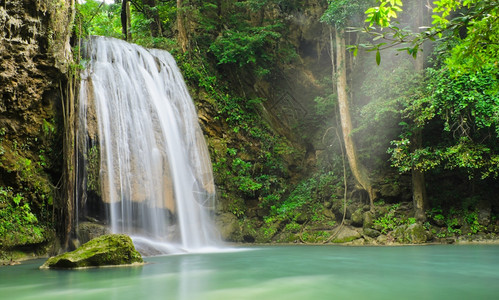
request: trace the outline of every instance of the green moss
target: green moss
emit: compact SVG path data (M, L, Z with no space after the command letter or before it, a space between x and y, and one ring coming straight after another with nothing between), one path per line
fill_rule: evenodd
M330 235L330 233L326 231L319 230L317 231L306 231L301 234L301 237L304 242L311 243L321 243L326 242Z
M92 267L114 265L124 265L143 262L141 255L136 250L130 237L122 234L111 234L98 237L86 243L74 251L62 254L58 256L49 258L41 268L75 268Z
M332 240L332 243L345 243L350 242L359 238L356 236L347 236L349 237L341 238L337 238Z
M95 192L99 196L101 196L100 179L100 173L99 175L100 167L100 150L98 146L92 146L88 151L86 157L87 186L87 190Z
M36 244L40 244L49 240L52 232L40 223L36 215L31 210L30 204L27 201L22 193L14 193L12 187L0 187L0 248L11 248Z

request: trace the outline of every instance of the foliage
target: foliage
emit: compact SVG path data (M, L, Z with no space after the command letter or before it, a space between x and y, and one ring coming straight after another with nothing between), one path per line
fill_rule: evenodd
M375 23L383 27L388 27L392 19L397 18L397 13L402 11L402 0L382 0L377 2L379 2L379 6L370 8L366 10L365 15L366 13L366 22L369 23L369 26L373 26Z
M499 51L499 45L497 41L499 38L499 19L498 15L499 9L499 1L476 1L476 5L473 9L473 14L463 16L466 27L466 37L458 39L457 45L450 51L451 54L446 62L452 74L471 73L475 71L498 69Z
M365 79L361 83L361 88L354 92L355 98L364 100L366 104L359 108L359 114L358 127L355 131L355 136L362 136L358 143L359 151L369 167L373 170L379 170L388 167L387 162L389 158L385 151L390 147L390 141L397 139L401 132L401 128L406 129L410 122L404 119L405 114L404 109L421 93L419 89L419 83L423 77L413 71L413 65L408 59L401 57L394 57L390 61L378 66L367 65L371 60L366 60L365 65L367 70ZM388 50L384 54L391 55Z
M0 179L0 247L13 247L28 244L37 244L45 241L52 218L51 219L54 192L54 188L51 182L50 174L57 176L59 167L58 162L57 142L58 133L55 120L50 118L45 119L39 118L39 124L33 124L33 129L38 129L38 134L21 138L9 128L0 128L0 141L2 145L0 153L0 170L5 176Z
M104 2L93 0L87 0L83 3L77 2L77 12L75 29L78 31L77 36L100 35L118 38L122 37L120 16L121 8L121 4L105 4Z
M221 196L229 202L229 210L242 219L247 209L246 204L239 199L258 199L263 202L271 202L279 200L286 189L284 178L287 176L287 170L282 157L301 155L295 151L283 137L276 135L260 116L258 108L263 100L258 98L250 99L232 95L227 86L223 84L221 79L209 72L205 66L209 64L200 52L176 56L186 79L192 86L196 86L206 94L207 99L214 107L216 114L213 122L221 122L231 130L231 134L217 146L210 144L216 183L223 189ZM244 136L243 143L231 140L231 136Z
M387 233L402 225L407 224L412 224L416 223L416 218L405 218L402 216L397 216L397 211L400 207L400 204L395 204L388 208L390 209L386 213L377 218L373 222L374 226L380 228L382 233L386 234Z
M255 64L264 65L272 62L272 55L267 50L270 46L278 40L282 36L276 30L282 27L278 24L258 27L247 27L240 29L225 30L222 36L218 37L210 47L211 52L217 57L219 64L235 64L241 67L247 64Z
M269 12L277 13L278 11L294 9L293 0L285 4L285 1L267 0L251 0L247 1L236 2L227 5L225 13L220 16L220 24L223 24L223 29L219 32L214 41L210 42L209 50L215 57L219 65L244 67L259 77L263 77L269 74L278 62L288 60L295 55L293 48L288 45L282 37L286 32L286 28L282 19L274 18L268 16ZM252 18L252 14L262 16L259 18Z
M305 179L298 183L288 196L281 201L269 203L263 202L261 206L270 206L271 210L267 221L271 221L276 220L290 222L289 224L296 223L299 219L302 224L305 220L315 222L324 221L323 211L324 209L323 202L333 202L340 197L334 193L342 183L340 178L331 172L317 174L310 178Z
M499 163L497 138L499 133L498 118L498 45L497 0L444 0L435 2L432 14L433 24L417 33L403 18L413 18L414 3L401 0L378 0L376 7L364 8L367 0L330 0L320 21L341 29L366 21L366 27L351 29L356 32L366 32L368 36L355 35L358 45L352 48L356 55L359 48L375 51L376 63L384 62L379 68L365 62L369 54L355 57L348 66L352 87L363 86L351 89L354 124L359 127L353 132L363 160L370 169L383 172L388 160L401 174L416 169L426 171L429 175L466 176L488 180L498 177ZM280 65L290 63L297 55L295 48L287 42L290 18L296 11L303 12L304 0L185 1L182 10L186 17L189 45L187 53L180 53L175 41L177 10L175 1L156 1L156 7L146 8L141 0L132 3L132 41L148 47L166 48L174 54L188 84L203 108L216 117L211 121L225 133L209 143L217 185L228 210L243 220L258 202L258 211L268 213L261 236L272 237L278 230L297 232L304 222L322 219L323 203L337 199L342 183L335 171L342 162L331 146L338 146L334 121L336 97L330 75L324 85L324 96L316 98L314 122L321 123L317 127L328 150L318 159L320 165L316 174L306 174L307 178L294 185L290 184L287 162L302 155L284 138L276 134L261 116L265 100L248 88L255 80L272 79ZM90 0L78 6L83 31L87 34L99 34L120 37L119 5L109 5ZM396 56L397 51L406 51L414 58L421 53L422 43L429 40L437 41L431 68L424 74L416 74L412 62ZM17 160L16 172L25 177L32 171L48 162L47 153L39 153L40 157ZM385 231L410 221L389 213L377 219ZM157 14L161 22L162 35L152 37L151 26L154 18L151 12ZM448 233L459 230L454 217L443 215ZM423 135L423 143L420 148L412 144L413 138L420 131ZM475 224L476 218L473 213L468 213L469 224Z
M345 28L348 22L352 19L355 14L359 13L363 5L367 1L359 0L328 0L328 6L326 10L321 18L321 22L327 23L336 27L337 28Z
M436 207L431 209L427 212L428 218L434 222L442 225L445 230L438 232L437 236L442 238L443 237L459 235L465 233L469 235L475 234L485 229L485 227L479 223L478 218L478 211L474 208L470 209L466 208L458 209L452 208L445 212L440 207ZM463 228L467 227L467 232L463 232Z
M36 216L32 212L29 204L21 193L14 194L14 193L11 187L0 187L0 247L8 247L27 244L34 244L42 242L46 239L44 235L45 231L44 227L40 225Z
M175 47L170 35L154 36L151 33L151 23L155 21L153 19L156 15L161 22L160 26L164 29L171 28L175 22L176 14L176 5L174 1L162 1L154 7L150 7L143 1L131 1L130 12L131 10L131 25L130 32L132 37L132 41L145 47L156 48L171 49ZM77 3L77 10L75 31L78 37L85 37L89 35L96 35L123 38L121 19L121 3L118 2L110 4L104 2L93 0L89 0L82 3Z
M447 169L459 168L467 171L472 178L477 170L483 179L489 176L497 177L499 171L497 167L499 161L497 140L499 124L498 112L499 108L499 97L494 87L498 85L497 76L497 70L485 69L481 72L465 73L459 75L451 76L448 69L436 70L428 68L427 75L429 81L420 97L413 98L404 111L405 115L417 125L422 127L432 121L436 121L443 125L443 130L436 143L429 146L411 151L410 142L411 128L406 126L399 140L392 141L392 146L389 150L393 163L402 173L414 168L425 171L441 166Z
M498 37L499 27L498 17L499 5L498 0L447 0L435 1L432 11L432 26L422 28L422 32L415 32L405 27L400 26L399 22L395 21L398 12L402 11L402 0L378 0L379 6L369 8L366 12L366 21L370 26L363 28L352 28L352 30L366 33L372 36L375 43L370 43L354 46L355 50L358 46L377 51L392 47L397 47L399 51L406 51L414 57L422 50L422 44L426 41L447 38L459 40L459 45L451 51L451 63L447 63L453 71L463 70L479 70L483 67L497 66L499 46L496 42ZM462 37L463 28L467 33ZM379 30L372 25L380 26Z
M300 214L305 213L300 211L303 206L308 203L313 199L312 195L313 189L317 183L314 179L308 179L310 180L300 182L294 190L292 191L290 196L285 199L280 205L275 205L271 206L271 215L275 215L283 219L295 220Z

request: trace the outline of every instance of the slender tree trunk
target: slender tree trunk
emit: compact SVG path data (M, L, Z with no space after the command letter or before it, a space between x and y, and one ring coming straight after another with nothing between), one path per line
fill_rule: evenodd
M127 40L130 41L132 40L131 27L131 18L130 5L130 1L126 1L126 17L127 35Z
M353 127L350 114L347 87L346 63L345 54L346 49L345 44L344 30L335 29L336 43L336 63L337 69L336 76L336 81L339 109L344 143L349 164L353 175L362 188L368 192L371 208L371 210L374 206L373 201L374 203L375 194L366 169L364 167L359 160L358 155L352 135Z
M412 193L415 218L419 221L423 222L426 218L425 211L427 207L427 200L425 182L425 177L423 172L413 167L411 172L412 182ZM411 140L411 144L413 145L414 149L420 148L422 143L421 132L419 131L414 134L414 136Z
M185 54L188 48L188 40L186 26L185 21L184 6L183 4L184 0L177 0L177 21L178 37L178 41L182 50Z
M412 193L415 218L421 222L425 221L426 217L425 211L427 207L427 199L424 173L413 166L411 173L412 179ZM417 1L415 9L416 15L415 30L419 31L419 29L423 24L423 15L424 9L423 4ZM417 128L411 139L411 145L412 151L422 147L422 135L421 130ZM424 69L424 52L419 52L414 63L416 72L422 73Z
M122 31L124 38L124 39L128 41L132 39L132 36L130 31L131 25L130 5L130 1L128 0L123 0L121 8L121 19Z
M329 30L330 46L330 54L332 70L332 74L333 91L336 87L336 68L335 59L334 44L335 40L333 38L333 30L331 26L329 26Z

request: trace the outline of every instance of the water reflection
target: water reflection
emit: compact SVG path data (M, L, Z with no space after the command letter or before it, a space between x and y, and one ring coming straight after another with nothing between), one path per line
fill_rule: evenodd
M206 269L201 269L198 267L204 265L202 257L198 256L184 256L180 258L181 260L179 271L179 295L178 299L181 300L202 299L203 291L206 291L210 284L209 280L210 276L213 271Z
M494 299L499 293L499 246L433 246L411 247L364 247L298 246L294 247L263 247L255 251L202 254L187 254L147 258L148 264L140 267L91 269L76 271L37 270L42 261L24 265L0 268L0 299L62 299L123 300L158 299L201 300L247 299L256 300L331 299Z

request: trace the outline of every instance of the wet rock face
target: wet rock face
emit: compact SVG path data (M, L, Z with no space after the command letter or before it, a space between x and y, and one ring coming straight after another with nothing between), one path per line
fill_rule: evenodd
M61 1L44 0L46 1L30 0L13 1L9 0L1 0L0 5L0 56L1 65L0 70L0 110L1 116L0 125L13 133L35 134L38 128L26 124L41 125L41 117L46 116L53 108L51 102L60 95L60 85L66 72L70 58L69 33L72 16L71 0Z
M130 237L122 234L110 234L98 237L86 243L74 251L65 253L48 259L40 268L44 269L51 268L75 268L94 267L105 266L128 265L136 263L143 263L140 253L136 251L132 241Z
M240 241L241 237L241 229L237 217L231 213L222 213L215 218L216 224L219 229L222 240L227 241L235 242Z
M7 147L15 141L17 145L28 145L30 149L21 155L30 159L37 156L41 152L37 147L45 127L46 131L55 128L55 120L62 95L66 89L66 75L71 58L71 53L69 43L74 1L68 0L63 1L47 0L0 0L0 128ZM0 178L0 185L10 185L15 187L22 184L15 182L5 182ZM0 171L10 172L8 166L0 165ZM10 149L4 149L6 153Z
M106 234L109 234L110 232L109 228L103 225L102 225L95 223L88 222L84 222L80 224L79 223L77 230L78 238L81 243L85 243L93 239Z

